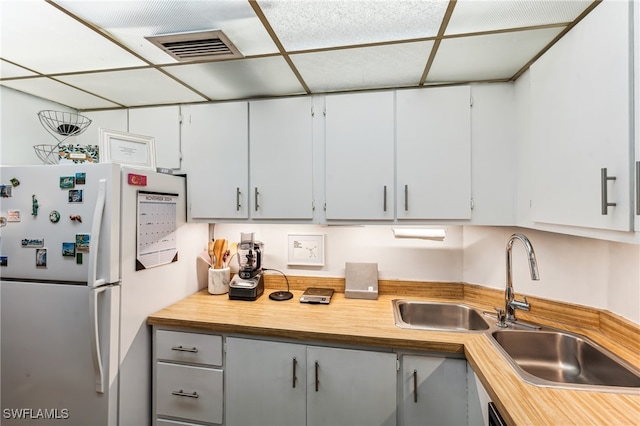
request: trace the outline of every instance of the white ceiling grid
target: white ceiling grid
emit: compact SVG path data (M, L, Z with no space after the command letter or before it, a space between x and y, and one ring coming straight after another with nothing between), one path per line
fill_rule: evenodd
M349 91L384 88L514 80L561 35L602 0L206 0L0 0L0 84L80 110L92 110ZM240 59L179 62L144 38L150 36L221 29L245 57Z

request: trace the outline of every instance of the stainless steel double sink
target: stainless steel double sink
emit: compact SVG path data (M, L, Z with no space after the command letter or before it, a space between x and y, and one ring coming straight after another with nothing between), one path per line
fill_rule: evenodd
M640 370L603 347L583 336L549 327L527 327L511 324L506 328L498 327L496 318L490 314L462 304L418 301L397 299L392 301L393 312L396 326L407 329L441 331L458 331L484 333L488 335L494 344L523 380L534 385L541 386L625 393L640 393Z

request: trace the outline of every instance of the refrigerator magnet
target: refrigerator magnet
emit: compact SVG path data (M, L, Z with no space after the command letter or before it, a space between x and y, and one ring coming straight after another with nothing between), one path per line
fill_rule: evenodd
M146 186L147 184L147 176L138 174L129 173L128 176L128 183L129 185L140 186Z
M56 223L59 222L60 218L61 217L59 212L55 210L54 210L49 213L49 219L52 223Z
M21 246L24 248L40 248L44 247L44 239L29 239L25 238L21 240Z
M36 249L36 267L41 268L46 268L47 266L47 249L45 248L40 248Z
M75 187L75 177L73 176L61 176L59 181L59 185L61 189L70 189Z
M18 186L20 185L20 181L16 178L11 178L10 181L11 185L14 187Z
M0 227L2 227L6 226L7 222L7 218L2 216L1 218L0 216Z
M5 267L8 266L8 257L6 256L0 256L0 267L5 266Z
M82 172L79 172L75 174L75 184L78 185L84 185L86 182L86 173Z
M20 222L21 220L20 210L8 210L7 215L7 221L10 222Z
M39 204L35 195L36 194L32 195L32 214L33 216L37 216L38 214Z
M73 189L69 191L68 198L68 202L71 203L82 203L83 201L83 190L79 190Z
M76 264L80 265L83 264L83 253L79 252L76 255Z
M90 235L88 234L76 234L76 250L81 251L87 251L89 250L90 240Z
M12 190L13 186L11 185L0 185L0 197L5 198L11 197L12 195Z
M75 257L76 253L76 244L72 242L63 242L62 245L62 256L65 257Z

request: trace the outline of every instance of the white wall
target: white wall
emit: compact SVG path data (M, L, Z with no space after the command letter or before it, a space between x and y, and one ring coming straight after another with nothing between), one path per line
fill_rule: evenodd
M394 239L391 225L347 226L232 224L215 224L214 237L240 242L240 232L255 232L255 239L264 242L263 267L277 269L289 275L336 277L344 277L345 262L378 262L379 279L388 279L451 282L460 282L462 278L462 226L448 226L446 239L442 242L406 239ZM287 266L288 255L287 244L289 234L325 234L325 265L321 267L311 266ZM234 258L231 266L237 269L237 262Z
M35 165L43 163L34 152L33 145L44 144L56 145L58 141L44 129L38 118L37 113L42 110L52 110L70 112L76 112L67 107L2 86L0 86L0 165ZM68 139L69 143L75 143L73 137Z
M524 249L520 243L514 243L512 264L514 289L517 295L529 295L608 310L639 324L640 320L640 245L614 242L520 228L484 227L464 227L464 259L463 282L501 289L505 288L505 253L506 243L510 235L515 232L523 233L529 238L535 250L540 276L540 281L531 281Z

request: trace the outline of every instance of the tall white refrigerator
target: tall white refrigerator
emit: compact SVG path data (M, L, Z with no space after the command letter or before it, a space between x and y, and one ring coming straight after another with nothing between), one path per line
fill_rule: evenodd
M125 168L115 164L67 164L54 166L0 166L0 425L150 425L151 401L151 336L146 321L147 315L198 291L194 260L206 245L208 230L205 224L186 224L186 205L185 178L148 171Z

